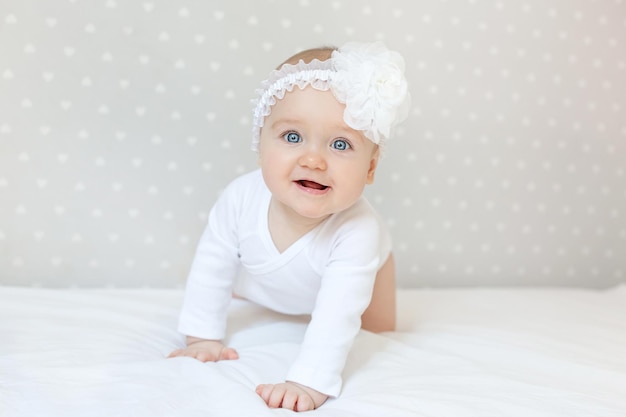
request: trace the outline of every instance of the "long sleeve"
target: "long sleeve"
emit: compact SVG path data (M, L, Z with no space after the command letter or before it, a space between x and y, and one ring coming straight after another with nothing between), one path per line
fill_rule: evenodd
M369 304L377 271L381 263L380 239L380 228L375 218L358 218L344 228L333 247L329 262L323 271L320 289L317 295L312 317L304 338L299 355L288 372L287 379L303 384L331 396L337 396L341 389L342 381L341 376L348 354L361 325L361 316Z
M236 195L232 189L227 188L212 209L209 215L208 223L200 239L187 281L187 286L179 322L178 330L185 335L208 339L221 339L225 336L228 306L232 297L232 289L239 265L237 237L237 222Z

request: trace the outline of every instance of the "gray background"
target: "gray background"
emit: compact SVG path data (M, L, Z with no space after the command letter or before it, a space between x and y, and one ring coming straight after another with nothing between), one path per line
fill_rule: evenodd
M308 0L243 1L1 0L0 5L0 284L55 287L182 287L209 209L220 191L234 177L256 167L255 154L250 151L250 98L270 69L299 49L354 40L381 40L405 56L413 103L412 113L393 140L367 195L390 225L394 240L400 285L410 287L545 285L605 287L626 281L626 2L621 0L431 1L396 0L376 1Z

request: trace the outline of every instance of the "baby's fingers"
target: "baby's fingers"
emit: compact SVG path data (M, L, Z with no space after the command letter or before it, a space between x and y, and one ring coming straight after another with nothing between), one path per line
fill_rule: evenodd
M282 399L281 408L287 409L295 411L304 411L309 409L304 409L300 410L300 406L301 400L298 393L290 390L286 390Z
M168 355L168 358L172 358L182 356L182 353L184 349L178 349L172 352Z
M187 348L175 350L167 358L184 357L189 357L194 358L202 362L214 362L222 360L234 360L240 358L236 350L232 348L228 348L224 347L220 349L202 349L195 347L187 347Z
M273 408L277 408L281 407L286 390L284 388L281 384L273 385L275 384L264 384L258 386L256 390L257 394L264 400L269 407Z
M281 383L283 384L264 384L260 385L256 388L256 392L266 403L270 408L280 408L289 409L295 411L304 411L313 410L315 406L312 399L307 393L288 384Z
M210 352L194 349L187 348L183 349L179 349L172 352L168 357L169 358L184 357L188 357L196 359L202 362L217 361L218 357L214 354Z
M200 350L200 351L196 350L195 351L191 351L188 355L184 355L187 356L192 357L202 362L215 362L219 360L219 357L214 354L213 352Z
M239 359L239 357L238 353L235 349L229 347L222 349L222 350L219 355L219 359L217 360L234 360Z
M269 399L273 389L273 385L271 384L263 384L258 386L257 385L256 392L267 404L269 401Z

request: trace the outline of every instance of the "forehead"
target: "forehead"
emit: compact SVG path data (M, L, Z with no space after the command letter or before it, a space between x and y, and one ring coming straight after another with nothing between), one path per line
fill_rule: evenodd
M344 120L345 105L339 102L330 90L324 91L317 90L310 86L300 89L296 86L291 92L287 92L283 98L277 101L271 109L271 113L265 119L264 125L269 131L281 131L289 129L302 130L300 133L310 132L318 129L322 134L335 137L340 136L351 139L353 146L358 144L358 149L366 150L371 148L375 149L376 145L365 137L364 132L351 128Z
M268 118L275 119L279 117L289 116L293 117L299 115L309 120L322 119L331 120L334 122L340 121L345 124L343 117L345 109L345 105L339 102L335 97L331 91L323 91L317 90L310 86L301 89L296 86L291 92L287 92L282 99L277 100L275 104L271 108L271 112Z
M363 132L352 128L345 122L344 117L345 105L338 101L330 90L326 91L317 90L310 86L300 89L296 86L291 92L287 92L283 98L277 101L271 109L271 113L266 117L264 125L270 129L282 130L287 129L318 129L330 135L339 135L348 137L361 143L373 143L366 138Z

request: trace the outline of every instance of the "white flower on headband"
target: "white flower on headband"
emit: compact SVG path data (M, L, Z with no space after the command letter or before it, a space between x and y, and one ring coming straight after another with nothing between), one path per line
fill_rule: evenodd
M346 104L344 119L350 128L363 131L366 137L376 144L380 144L390 137L393 126L405 119L408 114L409 106L408 86L404 76L404 59L396 52L387 50L382 43L365 44L359 43L348 43L339 50L333 52L332 57L337 76L333 80L331 88L339 102Z
M272 71L268 79L263 82L258 92L260 97L255 101L255 108L253 118L253 149L257 151L261 130L264 120L271 112L271 107L296 85L301 89L309 85L318 90L324 91L331 90L339 102L345 104L344 120L349 127L362 131L368 139L382 147L391 134L394 126L406 118L409 109L410 101L407 84L404 75L404 61L400 54L389 50L381 43L358 43L353 42L345 45L332 53L331 59L324 61L314 60L309 63L299 62L295 65L285 64L278 70Z

